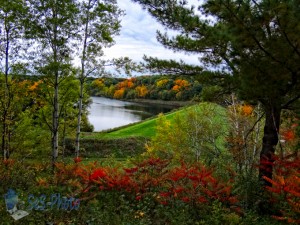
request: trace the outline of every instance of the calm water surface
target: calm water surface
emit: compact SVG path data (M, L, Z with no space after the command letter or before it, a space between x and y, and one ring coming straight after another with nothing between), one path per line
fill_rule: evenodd
M167 106L148 104L144 104L122 101L101 97L92 97L92 103L89 109L89 114L88 118L90 122L94 127L94 131L100 131L122 126L125 125L143 120L150 117L158 114L162 112L165 113L175 108L172 106Z

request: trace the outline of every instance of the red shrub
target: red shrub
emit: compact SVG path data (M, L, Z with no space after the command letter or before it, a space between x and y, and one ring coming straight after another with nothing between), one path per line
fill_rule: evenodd
M107 176L107 175L103 168L99 168L95 170L94 170L92 174L91 174L89 179L91 180L89 181L96 181L103 178Z
M300 157L297 155L291 155L282 159L274 155L274 174L272 179L265 177L263 178L273 185L265 188L272 194L270 200L272 202L280 207L281 212L283 216L275 216L273 217L279 220L285 220L290 223L300 223L300 187Z
M75 157L74 160L75 163L78 163L82 161L83 160L79 157Z
M205 167L199 164L191 165L187 165L183 163L179 166L175 167L169 167L169 161L156 158L150 158L138 163L132 168L125 168L121 169L106 167L98 167L96 163L87 165L78 164L67 165L61 164L57 164L57 171L56 175L58 182L70 185L74 185L75 192L85 196L86 200L92 198L99 192L104 191L117 191L121 193L130 195L136 200L143 200L145 195L164 205L179 200L187 204L209 204L213 201L218 200L229 205L236 204L237 200L231 193L232 186L230 181L222 181L213 175L214 170Z

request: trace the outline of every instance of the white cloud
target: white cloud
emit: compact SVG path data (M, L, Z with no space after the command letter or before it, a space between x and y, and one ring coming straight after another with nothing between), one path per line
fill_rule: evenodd
M114 58L123 57L127 56L137 62L142 61L143 54L144 55L166 59L177 59L175 60L183 59L183 60L193 64L199 64L198 55L187 55L183 53L174 52L163 47L156 39L156 31L159 30L163 31L164 29L149 13L143 10L141 6L128 0L119 0L118 3L120 8L124 10L126 14L122 20L122 26L121 30L120 35L115 38L116 44L112 47L105 50L105 54L106 58Z

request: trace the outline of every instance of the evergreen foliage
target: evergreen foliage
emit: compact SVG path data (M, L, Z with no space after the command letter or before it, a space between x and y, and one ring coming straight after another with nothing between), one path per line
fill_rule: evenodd
M141 5L167 29L179 31L177 35L171 37L158 31L157 40L166 47L178 51L199 54L204 62L218 68L229 80L241 97L248 100L261 102L265 112L265 122L263 142L261 153L261 162L266 161L272 162L272 156L278 141L278 133L280 125L280 115L283 108L291 107L300 97L299 92L300 84L299 80L300 68L299 62L300 56L300 29L299 25L300 5L298 1L264 0L260 1L214 0L206 0L203 4L199 3L197 7L188 5L188 1L166 0L133 0ZM267 169L260 169L260 179L264 176L272 178L272 164Z

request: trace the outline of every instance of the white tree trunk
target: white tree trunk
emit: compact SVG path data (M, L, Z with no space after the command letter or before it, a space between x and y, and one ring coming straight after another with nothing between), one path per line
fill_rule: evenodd
M53 168L58 156L58 140L59 134L58 136L59 120L59 106L58 97L59 85L58 81L59 77L58 76L58 72L56 72L55 77L54 93L53 104L53 115L52 134L52 160Z

